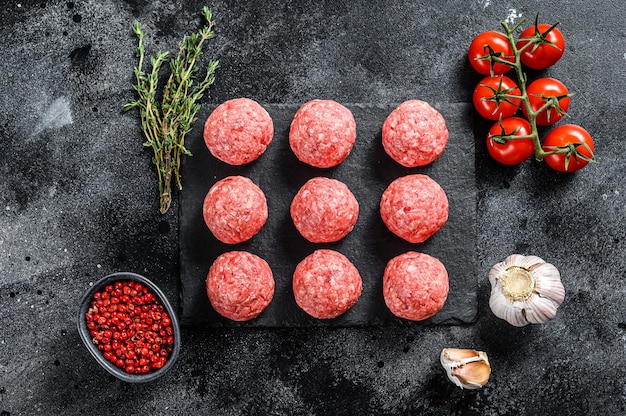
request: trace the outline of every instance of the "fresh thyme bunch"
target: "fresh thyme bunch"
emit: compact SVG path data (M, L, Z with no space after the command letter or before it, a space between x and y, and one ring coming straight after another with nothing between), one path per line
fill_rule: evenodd
M199 32L184 37L179 44L178 55L169 61L170 74L161 94L158 94L158 78L161 67L168 59L168 52L159 52L150 59L151 69L149 73L143 71L145 55L143 40L144 33L139 22L133 23L133 31L139 41L136 51L139 58L139 64L134 68L137 84L133 86L137 92L138 98L124 105L124 111L137 107L140 111L142 128L147 140L142 145L152 148L153 154L152 162L156 165L159 183L160 203L160 211L162 215L168 211L172 198L172 179L178 191L182 189L180 169L182 155L191 156L191 152L184 145L185 136L192 128L201 105L197 102L214 82L218 61L212 59L208 64L204 78L198 83L193 83L199 70L196 64L197 59L201 56L204 42L214 37L212 14L211 10L205 6L202 13L207 23Z

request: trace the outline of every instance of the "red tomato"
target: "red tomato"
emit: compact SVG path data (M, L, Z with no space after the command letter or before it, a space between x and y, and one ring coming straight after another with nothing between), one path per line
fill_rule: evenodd
M511 44L504 33L493 31L487 31L480 34L474 38L469 47L468 55L471 66L479 73L483 75L494 75L503 74L509 71L513 67L499 62L492 63L493 57L497 57L513 63L515 58Z
M500 136L529 136L531 133L531 127L528 121L519 117L511 117L502 120L494 124L489 131L487 138L487 148L491 157L501 164L510 165L516 165L522 163L535 153L535 149L533 140L529 138L522 138L518 139L512 138L503 138Z
M568 110L570 101L570 97L569 92L565 85L558 80L553 78L539 78L531 83L527 88L527 94L532 111L536 112L548 102L553 100L555 105L558 99L558 107L554 106L545 109L536 115L536 124L542 126L549 126L560 120ZM527 118L528 116L525 105L523 110Z
M491 120L496 120L509 117L516 113L519 108L521 101L519 97L521 93L516 83L511 79L504 75L500 75L492 77L486 77L478 84L473 93L473 104L479 114L484 117Z
M566 124L557 127L550 131L545 137L542 148L544 152L550 152L554 153L544 157L545 162L553 169L560 172L573 172L581 169L594 159L594 143L590 134L580 126L571 124Z
M557 62L564 53L565 43L562 32L557 28L548 24L535 24L537 25L526 28L520 35L519 41L517 43L517 48L520 49L530 42L531 44L520 55L521 62L528 67L533 69L540 70L548 68Z

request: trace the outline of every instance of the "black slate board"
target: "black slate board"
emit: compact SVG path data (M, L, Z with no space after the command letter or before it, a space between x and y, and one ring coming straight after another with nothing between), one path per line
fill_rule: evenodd
M476 198L474 142L469 105L463 104L432 105L444 115L449 131L449 142L442 156L429 166L409 169L402 167L386 155L381 145L381 130L384 120L396 105L377 105L343 104L353 112L357 125L357 140L352 152L342 164L332 169L318 169L299 162L293 154L288 143L289 125L299 105L264 105L274 121L275 135L266 152L256 161L244 166L230 166L214 158L205 147L201 126L215 106L205 106L198 115L198 125L187 138L187 146L194 156L184 158L182 170L184 188L180 198L181 302L181 321L183 325L213 327L230 326L265 327L351 326L442 324L458 324L470 322L475 318L477 306L477 278L475 273L476 221ZM265 259L273 270L276 285L274 299L262 315L248 322L238 323L221 317L212 309L205 292L206 275L212 262L222 253L231 250L247 250ZM290 278L298 262L319 247L336 249L348 257L359 270L363 281L363 293L355 306L343 315L331 320L319 320L309 317L294 302ZM419 324L394 317L387 309L382 296L382 276L387 260L409 250L425 252L440 259L448 270L450 282L449 296L443 308L437 315ZM411 244L397 237L387 230L379 215L378 206L382 193L389 183L399 177L411 173L426 173L441 184L449 198L449 220L438 233L422 244ZM327 176L343 181L351 189L360 204L360 215L354 230L340 242L329 244L313 244L301 237L293 225L289 213L291 200L300 187L309 179L316 176ZM214 237L203 222L202 203L209 188L217 181L229 175L242 175L251 178L266 194L270 217L263 229L249 241L235 245L223 244Z

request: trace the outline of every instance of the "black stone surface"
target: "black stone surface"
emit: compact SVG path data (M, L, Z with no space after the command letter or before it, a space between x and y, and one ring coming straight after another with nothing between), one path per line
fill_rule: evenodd
M388 157L382 146L381 132L382 124L395 105L348 105L357 123L357 140L348 158L338 166L327 170L311 167L297 160L289 145L289 128L298 105L265 105L274 123L275 135L265 153L253 163L241 166L230 166L213 157L205 146L201 127L185 141L194 156L185 160L182 172L185 182L180 201L181 320L185 325L206 326L241 326L264 327L399 325L415 323L394 317L387 308L382 297L382 277L387 261L409 250L428 253L443 262L449 274L450 292L442 311L420 324L449 324L470 323L475 319L477 307L477 281L475 277L476 247L476 181L474 169L474 146L471 124L465 123L471 111L469 106L449 104L440 109L449 130L449 143L441 157L428 166L411 169L404 168ZM205 280L211 264L220 254L233 250L246 250L264 258L273 270L276 293L269 307L257 318L242 324L220 317L211 306L206 294ZM308 315L295 304L291 282L293 272L300 261L318 248L330 248L343 253L358 269L363 282L363 291L358 301L348 312L332 320L317 320ZM387 186L396 178L415 173L427 174L445 189L449 204L449 219L439 232L422 244L411 244L395 236L386 229L379 212L380 198ZM313 244L304 239L293 225L289 212L292 198L306 181L317 176L331 177L345 183L359 202L359 218L354 228L344 239L332 244ZM248 241L237 245L223 244L213 236L206 226L202 214L203 201L209 189L215 182L231 175L240 175L251 178L265 193L269 212L268 221L258 234ZM215 106L207 106L207 110L198 116L205 121Z
M125 269L150 277L180 307L178 199L165 217L158 214L154 171L147 150L143 148L137 113L122 113L122 105L133 97L134 38L130 29L135 18L144 23L147 51L174 50L180 37L198 27L201 3L158 0L40 1L4 2L0 8L0 269L0 415L59 414L173 414L264 415L268 414L509 415L617 415L626 413L624 271L626 213L622 131L626 109L624 2L604 0L594 2L521 0L513 3L493 0L287 2L217 1L211 4L219 26L208 54L221 62L215 87L202 101L204 107L243 95L265 104L299 104L313 98L331 98L340 102L388 105L414 97L440 105L466 105L479 76L471 72L464 51L478 31L498 29L500 19L522 17L560 23L567 42L565 54L554 68L528 76L553 75L575 92L567 121L583 125L596 139L598 164L572 175L560 175L533 161L509 169L490 161L481 141L489 125L467 113L467 123L474 126L477 202L477 318L472 324L447 326L385 326L350 328L184 328L180 358L171 373L153 383L133 386L112 379L89 355L74 328L80 296L101 276ZM488 308L489 285L486 274L491 266L513 252L538 255L560 268L567 296L555 319L546 325L515 328L494 317ZM469 347L487 351L493 370L489 383L479 391L463 391L449 383L437 360L442 347Z

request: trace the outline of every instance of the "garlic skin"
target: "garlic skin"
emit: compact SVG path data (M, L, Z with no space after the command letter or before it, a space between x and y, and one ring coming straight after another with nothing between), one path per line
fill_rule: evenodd
M446 371L448 378L456 385L463 389L468 389L472 390L479 389L487 383L491 373L491 368L488 360L487 353L470 349L444 348L441 353L440 358L441 364Z
M521 327L531 323L537 324L544 323L554 318L558 307L565 299L565 290L560 278L560 274L556 267L536 256L525 256L513 253L502 262L495 265L489 270L489 280L492 287L489 305L493 313L498 317L505 320L514 326Z

